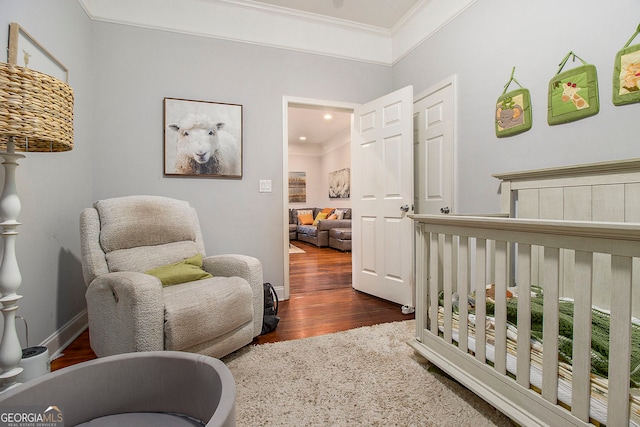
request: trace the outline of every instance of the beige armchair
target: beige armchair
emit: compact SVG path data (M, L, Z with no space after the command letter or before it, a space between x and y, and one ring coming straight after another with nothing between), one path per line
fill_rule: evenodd
M240 255L220 255L207 257L196 212L187 202L158 196L129 196L98 201L81 213L80 223L83 275L88 288L86 293L91 347L99 357L129 352L168 350L193 352L219 358L249 343L261 332L263 311L263 282L261 262L254 257ZM192 258L202 254L202 269L214 277L164 286L159 278L144 272Z

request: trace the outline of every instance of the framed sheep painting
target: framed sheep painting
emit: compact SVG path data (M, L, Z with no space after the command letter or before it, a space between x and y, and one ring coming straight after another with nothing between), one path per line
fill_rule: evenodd
M199 177L242 178L242 105L171 98L164 98L164 175L171 177Z

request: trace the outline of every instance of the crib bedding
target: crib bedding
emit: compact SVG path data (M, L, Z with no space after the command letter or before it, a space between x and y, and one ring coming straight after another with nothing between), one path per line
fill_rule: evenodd
M591 361L592 373L605 378L608 376L609 344L610 316L607 310L592 306ZM559 358L566 363L572 364L573 340L573 330L574 326L573 317L573 300L569 298L561 298L558 305L559 315ZM540 287L532 286L530 302L531 322L531 338L538 341L541 345L543 341L543 291ZM631 327L630 386L634 388L640 388L640 322L637 318L632 320ZM513 333L517 331L518 303L517 287L508 289L506 306L509 331ZM491 296L486 296L486 312L491 320L494 313L495 302ZM475 314L475 294L468 296L468 307L471 314ZM488 285L487 290L487 295L492 295L493 285ZM441 292L440 303L445 303ZM453 297L454 302L459 299L457 295ZM457 309L455 303L453 309Z
M592 419L602 424L606 423L607 416L609 336L609 313L594 306L592 310L591 388L590 415ZM558 351L559 367L558 400L568 407L571 408L572 378L573 320L573 300L562 298L559 302L559 336ZM543 295L542 288L532 286L531 299L531 335L529 344L531 351L530 383L533 389L539 391L542 385L542 372L543 338L542 333ZM636 318L632 323L632 342L630 380L632 391L630 399L630 425L640 426L640 322ZM517 288L510 288L507 297L507 371L515 377L517 370L517 362L516 355L518 343L517 326ZM486 315L484 323L486 338L485 349L487 361L493 364L495 349L495 320L492 316L494 312L494 300L490 297L486 297ZM476 336L475 295L468 296L468 340L467 347L473 355L476 351ZM455 293L452 298L452 338L455 343L459 343L459 332L458 297ZM445 329L444 297L441 290L438 318L438 329L443 334ZM491 294L491 286L487 286L487 294Z

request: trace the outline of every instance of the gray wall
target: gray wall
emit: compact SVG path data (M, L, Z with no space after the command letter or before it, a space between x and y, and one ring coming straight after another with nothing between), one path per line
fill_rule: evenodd
M412 83L417 94L451 75L457 75L457 160L458 212L499 212L498 181L490 174L544 167L636 157L640 156L637 125L640 112L640 104L616 107L611 103L613 66L615 55L624 45L638 26L638 0L615 0L611 2L566 0L551 0L508 2L500 0L483 0L478 2L393 67L394 87L399 88ZM547 125L547 84L559 69L558 65L569 51L573 51L587 62L596 65L599 79L600 111L598 115L571 123L553 126ZM512 66L516 66L516 79L532 93L533 129L516 136L498 139L495 135L493 116L496 102L509 78ZM581 64L568 62L564 71ZM512 84L510 91L519 87ZM633 44L640 43L639 36Z
M75 91L75 149L65 154L28 154L18 170L18 184L23 203L17 248L23 279L20 314L29 320L32 345L40 343L84 309L84 287L79 260L78 214L96 199L131 194L155 194L186 199L199 211L208 253L237 252L258 256L264 264L265 280L281 286L283 279L283 207L282 96L291 96L360 103L411 83L417 94L454 73L458 79L458 211L498 211L497 181L489 176L496 172L640 156L636 126L640 104L614 108L610 101L613 58L638 25L635 0L616 0L612 3L578 0L525 2L480 1L394 66L386 67L290 51L139 28L90 21L75 0L0 0L0 25L18 22L70 69L69 82ZM244 105L244 176L242 180L164 178L162 174L162 101L164 97L235 103ZM570 49L599 68L601 114L573 123L552 127L546 125L546 94L548 81L556 72L558 63ZM519 81L532 92L534 129L513 138L497 139L494 134L493 107L515 64ZM260 179L272 179L273 193L258 193ZM7 31L0 31L0 45L7 46ZM576 10L576 21L566 17Z
M284 270L283 213L283 95L349 102L363 102L389 91L391 87L391 68L298 52L107 23L95 22L94 40L96 118L94 149L94 199L130 194L156 194L188 200L198 211L208 254L236 252L253 255L262 260L266 281L282 287ZM244 119L244 175L242 180L195 178L164 178L162 174L163 128L162 102L165 97L243 104ZM259 179L271 179L273 193L259 193Z
M315 150L304 153L304 150L298 147L290 148L289 155L289 172L306 172L306 202L289 203L289 208L320 207L351 208L351 198L329 198L329 174L342 169L351 167L351 151L350 140L342 145L337 147L333 147L330 151L317 154ZM350 137L342 135L333 139L339 141L344 141L344 139ZM291 154L294 149L296 154Z
M282 285L284 272L283 243L283 173L282 96L291 96L354 102L362 102L391 90L391 68L290 51L99 22L91 22L75 0L0 0L1 25L8 29L9 22L18 22L68 67L71 85L75 92L75 148L71 152L59 154L30 154L18 171L18 183L23 205L18 250L23 279L19 314L29 321L31 346L40 343L85 309L85 286L81 275L78 221L79 212L97 199L132 194L156 194L187 200L198 209L208 254L235 252L253 255L263 260L266 281ZM163 131L163 97L169 97L240 104L244 106L244 177L240 180L181 178L164 178L162 173ZM273 193L258 193L260 179L272 179ZM0 45L7 46L7 31L0 31Z
M294 172L304 172L306 181L306 200L303 202L288 203L289 208L294 208L298 209L308 207L323 206L321 195L323 188L322 162L320 156L304 155L295 155L289 154L289 171Z
M74 128L75 147L71 152L57 153L27 153L17 170L17 185L22 205L22 211L18 219L24 224L18 228L19 234L16 243L18 260L22 276L22 285L18 293L23 295L18 313L27 320L29 327L29 345L38 345L86 308L84 296L86 288L83 281L79 255L80 251L78 219L80 210L92 202L92 145L94 140L93 111L94 97L92 88L91 55L91 22L77 2L72 0L40 1L0 0L0 46L8 46L8 27L10 22L17 22L69 69L69 83L75 92ZM26 344L22 322L17 322L17 327L21 343ZM0 184L5 174L0 167Z

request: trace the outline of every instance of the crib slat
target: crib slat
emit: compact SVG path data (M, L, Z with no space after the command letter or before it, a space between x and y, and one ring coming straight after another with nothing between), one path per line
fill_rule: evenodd
M485 284L495 284L495 264L494 260L495 252L495 240L487 239L487 252L488 250L487 256L488 260L487 267L487 278Z
M428 315L429 319L429 328L432 334L438 336L438 289L440 281L439 260L440 255L439 236L437 233L429 233L429 285L428 298L430 307Z
M518 322L517 326L518 330L517 361L517 382L522 386L528 389L530 386L530 371L531 363L530 348L529 341L530 343L531 318L529 314L531 309L531 245L522 244L518 244L517 255L517 276L518 298Z
M444 298L444 338L445 342L450 343L452 342L452 284L453 276L452 271L454 266L452 260L452 254L453 250L452 243L452 235L447 234L444 236L443 259L442 271Z
M591 325L591 313L593 277L593 254L589 252L576 251L573 289L575 289L573 327L572 400L571 411L574 416L585 422L589 422L590 374L591 359L590 355L591 345L591 329L583 325Z
M495 363L494 367L496 371L504 375L506 374L506 342L507 318L506 307L507 269L507 242L503 241L496 241L495 244L495 335Z
M486 341L485 325L486 309L486 265L487 261L486 240L479 238L476 241L476 295L475 299L476 315L476 359L482 363L486 363L486 349L485 345Z
M556 405L558 392L557 388L558 384L558 331L559 327L558 312L559 284L559 252L558 248L544 247L544 254L543 311L543 370L542 393L543 398Z
M630 352L631 340L631 331L629 319L631 318L631 288L632 284L631 271L632 261L630 257L612 256L611 261L612 278L611 285L611 302L610 344L609 367L609 389L607 419L607 425L611 426L628 425L629 415Z
M468 301L467 296L469 295L470 285L470 263L469 242L467 237L460 237L459 242L458 261L459 269L458 279L459 313L459 347L462 352L467 353L468 349Z
M452 292L457 294L458 290L457 283L458 283L459 257L459 243L460 237L457 235L452 235L452 265L451 269L452 279Z
M416 305L415 309L416 329L416 336L422 343L424 331L428 326L427 314L428 310L427 298L428 292L428 267L425 265L428 261L428 250L429 234L424 224L415 224L416 240L416 253L415 258L416 272Z

